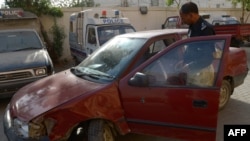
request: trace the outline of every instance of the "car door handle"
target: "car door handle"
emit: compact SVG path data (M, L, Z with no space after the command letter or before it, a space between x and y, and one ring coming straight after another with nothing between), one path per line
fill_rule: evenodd
M195 107L202 108L206 108L207 106L207 101L203 100L193 100L193 106Z

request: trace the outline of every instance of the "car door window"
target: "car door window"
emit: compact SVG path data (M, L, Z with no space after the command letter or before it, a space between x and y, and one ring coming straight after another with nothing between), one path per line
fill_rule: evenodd
M96 39L95 28L91 27L88 29L88 43L92 44L96 44Z
M168 46L176 41L175 36L171 35L164 38L165 39L158 40L154 42L148 46L146 51L144 52L143 56L139 59L134 67L134 68L138 67L138 65L142 64L144 62L162 50Z
M149 47L149 50L148 50L151 55L152 56L165 48L171 44L176 41L174 37L169 37L167 38L153 42Z
M148 76L149 80L149 86L168 86L172 85L193 86L206 87L210 87L214 86L215 79L217 74L220 63L220 59L222 55L222 51L224 46L225 40L213 40L209 41L205 41L193 42L175 48L163 55L141 71Z

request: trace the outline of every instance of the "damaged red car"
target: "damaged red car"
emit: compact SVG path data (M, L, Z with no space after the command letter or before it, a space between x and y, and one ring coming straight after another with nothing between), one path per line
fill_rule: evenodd
M12 98L6 110L4 118L4 131L10 141L66 141L114 141L116 135L124 135L130 133L134 133L145 134L189 140L196 140L211 141L215 140L216 133L220 88L221 87L229 51L231 36L227 35L197 37L180 40L178 38L185 38L186 30L181 29L147 31L132 33L116 36L96 51L77 66L55 74L51 76L27 85L19 90Z

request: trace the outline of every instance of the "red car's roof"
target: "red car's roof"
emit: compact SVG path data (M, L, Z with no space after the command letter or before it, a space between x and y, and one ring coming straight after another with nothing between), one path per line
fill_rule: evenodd
M178 34L186 34L188 31L188 29L159 29L157 30L153 30L139 31L131 33L129 33L123 34L118 36L121 37L127 37L134 38L132 37L137 38L153 38L151 37L162 35L173 34L177 33Z

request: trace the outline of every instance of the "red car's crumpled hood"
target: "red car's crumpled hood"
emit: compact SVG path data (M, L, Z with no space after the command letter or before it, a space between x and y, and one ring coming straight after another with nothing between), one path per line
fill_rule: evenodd
M39 80L24 87L19 90L12 98L10 105L11 111L13 115L24 121L28 121L47 111L76 97L83 94L88 94L88 93L103 87L107 85L92 82L85 80L81 78L77 77L70 72L70 70L66 70L43 79Z

